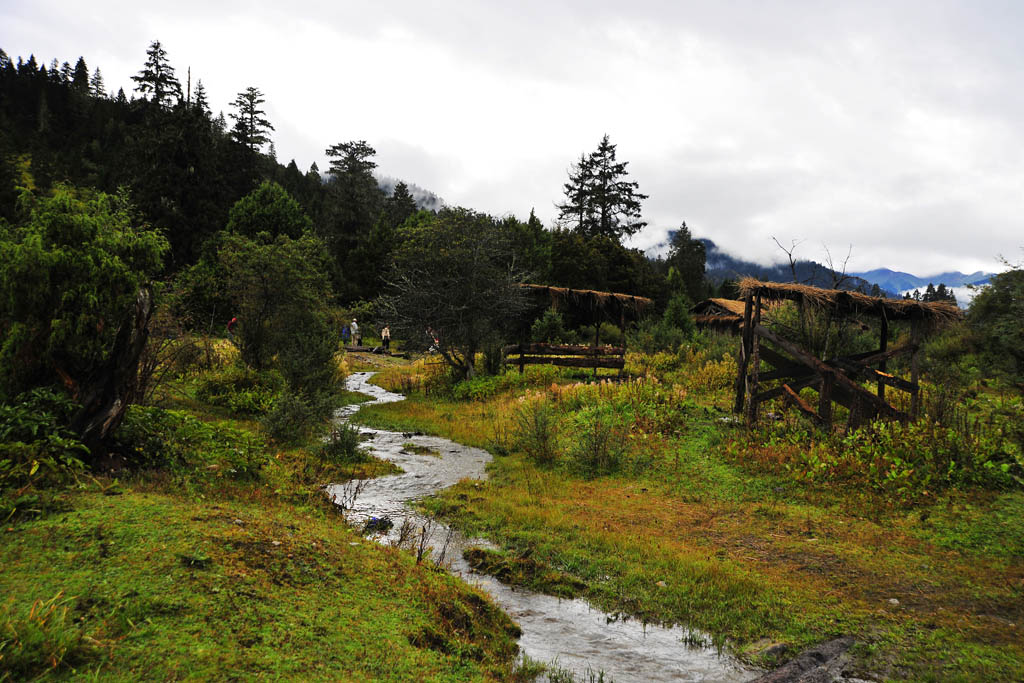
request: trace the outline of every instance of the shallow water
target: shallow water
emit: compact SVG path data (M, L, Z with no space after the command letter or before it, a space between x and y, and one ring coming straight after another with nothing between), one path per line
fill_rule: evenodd
M664 628L612 617L581 600L566 600L504 585L489 576L474 573L462 557L462 549L471 545L488 546L486 541L465 538L447 526L434 522L428 538L435 558L444 551L443 563L468 582L481 587L522 627L521 648L530 658L546 663L557 662L558 666L584 676L587 671L600 672L620 683L628 681L746 681L762 673L708 647L695 647L683 643L692 634L682 627ZM360 428L369 437L365 444L375 456L396 463L404 473L368 480L346 515L358 526L371 517L389 516L396 524L389 533L374 536L381 542L395 541L402 519L409 519L418 529L428 521L407 506L407 502L432 494L463 479L486 479L485 467L492 457L488 452L436 437ZM404 398L367 382L373 373L353 373L346 381L346 389L374 396L374 403L395 402ZM410 442L436 450L441 456L413 454L403 451L403 444ZM346 420L359 409L358 405L341 409L336 417ZM328 494L344 498L345 486L328 486Z

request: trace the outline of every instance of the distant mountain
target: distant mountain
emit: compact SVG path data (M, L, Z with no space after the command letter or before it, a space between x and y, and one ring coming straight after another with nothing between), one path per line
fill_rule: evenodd
M699 239L705 245L706 259L706 278L716 285L727 279L739 279L746 276L754 277L763 281L778 282L793 282L793 272L788 264L766 266L734 257L721 250L711 239ZM822 264L808 260L800 260L795 263L796 280L802 283L825 288L832 288L838 276L835 272ZM844 289L870 293L876 281L861 275L856 275L847 278L840 286ZM895 297L897 290L878 283L882 296Z
M958 271L947 272L921 277L909 273L883 268L853 274L866 280L878 283L883 289L900 292L916 289L924 289L929 284L944 284L948 287L963 287L969 285L976 285L987 284L993 273L987 273L980 271L969 274L965 274Z

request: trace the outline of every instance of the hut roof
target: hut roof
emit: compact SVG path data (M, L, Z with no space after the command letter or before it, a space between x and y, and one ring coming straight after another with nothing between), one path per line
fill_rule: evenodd
M698 303L691 308L691 312L697 315L719 315L730 314L739 317L743 317L745 304L744 301L721 298L709 298Z
M946 322L962 317L962 313L956 305L948 302L922 302L914 300L887 299L844 290L827 290L803 284L764 282L748 277L740 280L739 289L742 296L757 295L770 301L789 300L806 303L831 310L840 315L866 314L884 317L889 320L924 320L930 322Z
M560 287L524 283L519 285L535 294L548 296L553 304L565 303L586 308L592 310L601 310L628 311L637 315L653 305L653 300L643 297L626 294Z

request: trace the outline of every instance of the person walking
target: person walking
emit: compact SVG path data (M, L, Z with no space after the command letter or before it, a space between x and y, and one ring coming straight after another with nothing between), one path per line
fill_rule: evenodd
M348 346L351 336L350 329L348 324L344 324L341 330L341 335L342 341L344 346Z
M389 352L390 343L391 339L391 335L389 325L386 324L381 331L381 339L383 348L385 352Z
M351 333L353 340L355 346L361 346L362 339L361 334L359 327L355 318L353 318L351 324Z

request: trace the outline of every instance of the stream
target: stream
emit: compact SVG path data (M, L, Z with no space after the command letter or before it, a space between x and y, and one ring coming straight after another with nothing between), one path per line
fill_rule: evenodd
M438 521L430 522L406 504L452 485L464 478L486 480L485 467L492 457L487 451L462 445L443 438L359 428L368 438L364 444L374 456L394 463L404 472L368 480L345 515L358 527L371 517L388 517L395 522L391 531L373 536L381 543L396 541L402 521L408 518L418 529L426 523L431 524L429 539L433 557L456 575L486 591L521 627L520 650L532 659L569 670L582 679L599 672L617 682L636 681L747 681L763 673L709 647L691 645L686 642L711 640L681 627L665 628L619 618L600 611L581 599L567 600L505 585L492 577L474 572L462 556L463 549L470 546L495 547L483 539L468 539ZM343 407L335 417L346 421L363 405L401 401L404 397L369 383L372 371L351 374L346 381L346 389L372 396L372 402ZM402 447L409 442L435 450L441 456L413 454ZM342 485L331 485L326 492L342 500L351 490Z

